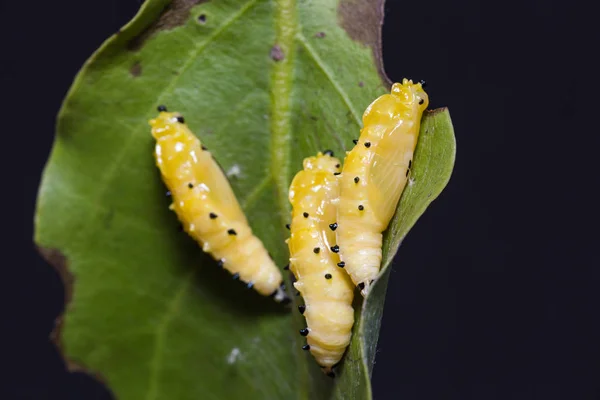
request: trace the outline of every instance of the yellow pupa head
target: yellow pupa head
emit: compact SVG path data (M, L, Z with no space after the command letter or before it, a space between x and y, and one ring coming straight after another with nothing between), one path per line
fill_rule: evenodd
M304 170L309 171L321 171L335 173L340 171L340 163L338 159L334 157L333 151L329 150L325 150L324 152L320 152L315 156L305 158L303 162L303 166Z
M411 80L404 78L402 83L394 83L391 90L392 95L408 106L418 106L422 112L428 107L428 96L423 87L424 81L415 83Z
M184 117L180 113L172 112L168 112L165 106L158 106L159 115L157 117L150 120L149 123L151 127L152 136L157 140L164 137L174 134L178 132L181 124L182 126L185 122Z
M424 90L422 82L413 83L413 81L405 78L401 83L394 83L390 93L381 96L371 103L363 115L363 121L365 125L370 124L384 124L396 121L408 112L417 112L421 113L428 107L428 96Z

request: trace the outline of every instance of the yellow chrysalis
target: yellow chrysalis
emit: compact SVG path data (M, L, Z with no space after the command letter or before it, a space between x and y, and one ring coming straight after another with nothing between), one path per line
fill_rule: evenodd
M400 83L394 83L390 94L382 95L370 104L363 115L363 128L354 148L346 156L341 177L341 186L338 219L337 242L345 269L359 288L363 296L367 294L371 284L379 272L382 254L382 233L387 227L395 211L402 192L406 184L412 163L413 153L417 143L422 115L428 105L428 97L421 84L405 79Z
M315 157L306 158L303 163L304 169L296 174L290 186L289 198L292 208L291 236L288 242L290 254L290 268L297 280L294 285L303 297L305 305L299 307L307 321L307 328L300 330L301 335L307 336L307 344L302 348L309 350L327 374L332 375L332 367L340 361L351 339L351 329L354 322L354 312L352 306L354 285L344 271L335 246L335 231L336 209L339 198L339 186L338 175L341 167L338 159L334 158L332 152L326 150L325 154L320 153Z
M263 295L273 295L278 302L287 298L282 288L282 276L260 240L254 235L225 175L211 155L185 124L182 116L177 113L169 113L164 106L159 106L159 117L149 121L152 128L152 135L156 139L155 154L156 163L161 172L162 178L171 193L173 201L170 207L176 213L186 232L198 242L204 251L210 253L215 260L232 274Z

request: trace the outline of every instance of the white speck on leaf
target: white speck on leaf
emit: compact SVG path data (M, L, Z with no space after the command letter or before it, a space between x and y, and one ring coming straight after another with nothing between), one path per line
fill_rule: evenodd
M239 177L241 173L241 170L238 164L234 164L226 173L227 177Z
M241 353L239 348L235 347L236 348L233 348L227 358L227 363L230 364L230 365L235 363L239 357L240 357Z
M414 185L415 181L415 178L414 180L411 176L411 178L409 178L408 185L409 187Z

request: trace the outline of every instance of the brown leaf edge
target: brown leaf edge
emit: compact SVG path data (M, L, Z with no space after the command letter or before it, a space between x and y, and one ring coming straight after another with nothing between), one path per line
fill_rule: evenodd
M85 373L91 376L106 387L109 392L114 396L107 383L107 379L98 372L90 369L78 361L68 358L65 353L62 341L62 332L64 325L64 317L71 303L75 281L75 277L68 267L68 259L60 250L52 248L46 248L39 245L35 244L35 248L45 261L53 267L58 274L64 286L64 308L60 314L54 319L54 326L49 335L49 339L59 352L66 365L67 369L70 373L81 372Z
M171 0L163 9L157 19L156 19L141 32L131 39L129 41L127 45L128 50L135 52L141 49L146 41L160 31L173 29L184 24L189 18L191 9L196 6L209 0Z
M383 83L387 88L391 88L392 82L386 74L383 61L382 34L382 27L384 23L385 11L385 0L341 0L338 5L337 13L339 24L346 32L351 39L371 49L372 50L378 73Z

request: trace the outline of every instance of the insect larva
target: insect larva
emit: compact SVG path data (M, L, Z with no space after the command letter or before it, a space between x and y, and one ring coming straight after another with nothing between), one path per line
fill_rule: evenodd
M230 272L235 279L239 279L263 295L273 295L278 302L286 299L285 293L282 287L282 276L260 240L254 235L225 175L211 155L184 123L180 114L167 112L164 106L159 108L159 116L149 121L156 143L154 155L163 180L171 193L173 202L170 207L176 213L186 232L198 242L204 251L210 253L217 263Z
M335 247L335 232L331 227L335 225L339 186L338 178L334 173L339 167L339 161L331 155L319 153L316 157L306 158L303 163L304 169L296 174L290 187L289 198L292 208L291 236L288 242L290 254L290 269L298 280L293 284L303 297L305 305L299 308L306 319L307 328L300 332L307 337L307 348L327 374L332 374L332 367L340 361L350 341L354 315L352 304L354 286L348 276L339 265L340 261L339 256L331 249Z
M382 254L382 233L387 227L395 211L402 192L407 182L409 171L418 137L422 114L428 105L428 97L420 83L413 84L412 80L405 79L400 83L396 83L392 86L391 93L382 95L370 104L363 115L363 127L358 141L352 150L347 154L342 170L338 214L337 244L339 245L341 259L345 264L345 269L364 296L368 293L369 287L379 272Z

